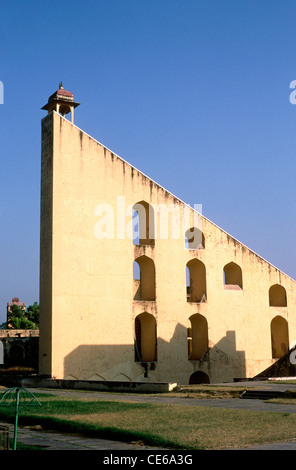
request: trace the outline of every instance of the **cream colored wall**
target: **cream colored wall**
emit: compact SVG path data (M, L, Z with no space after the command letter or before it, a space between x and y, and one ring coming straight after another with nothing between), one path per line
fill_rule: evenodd
M41 206L40 210L41 214L40 241L40 294L39 298L40 310L40 322L39 343L41 346L39 349L39 374L52 376L52 344L51 340L52 336L52 190L53 166L52 168L53 145L53 128L52 124L53 114L42 120L41 159Z
M211 382L231 380L235 377L252 377L274 362L271 355L270 321L277 313L288 320L290 340L294 340L295 322L295 282L262 259L211 222L203 218L206 249L194 250L185 249L184 239L156 239L155 246L135 246L129 238L118 239L115 224L115 239L97 239L95 230L100 218L95 212L99 204L110 204L116 212L118 196L125 197L125 208L143 199L151 204L159 204L184 206L182 202L59 115L54 112L43 119L42 168L40 307L41 311L40 338L40 373L59 378L122 380L145 380L187 383L194 370L202 370L210 376ZM148 369L148 377L144 377L144 368L134 361L134 321L136 316L145 311L152 314L157 320L158 356L154 369ZM133 260L144 254L154 260L156 273L156 301L134 301ZM187 353L187 329L190 325L189 316L199 312L207 318L209 329L209 355L202 361L189 361ZM206 265L207 302L199 304L186 302L185 264L195 256ZM241 266L243 273L243 291L225 290L223 284L223 266L232 260ZM268 288L275 283L281 283L287 290L288 308L268 307Z

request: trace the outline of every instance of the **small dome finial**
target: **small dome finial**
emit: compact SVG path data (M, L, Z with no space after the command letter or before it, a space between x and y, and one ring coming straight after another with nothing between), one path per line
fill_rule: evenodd
M64 117L66 114L71 113L71 122L74 123L74 110L80 103L74 101L73 93L64 89L62 81L59 84L59 89L49 97L46 105L41 108L48 111L48 113L54 111L61 114Z

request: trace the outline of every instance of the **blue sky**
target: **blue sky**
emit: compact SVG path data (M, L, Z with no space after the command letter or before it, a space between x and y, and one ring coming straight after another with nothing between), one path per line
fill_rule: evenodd
M76 125L190 205L201 204L204 215L290 276L296 279L296 259L294 244L296 233L295 200L296 140L296 106L290 103L290 82L296 79L296 2L291 0L165 0L29 1L1 2L0 54L0 80L4 86L4 103L0 105L0 188L1 192L0 207L1 238L0 251L0 322L5 321L6 303L16 296L28 305L39 299L40 121L45 114L41 109L61 81L81 104L74 115Z

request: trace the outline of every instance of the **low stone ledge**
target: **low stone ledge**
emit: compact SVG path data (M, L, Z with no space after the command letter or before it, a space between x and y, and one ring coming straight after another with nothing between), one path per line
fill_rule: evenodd
M147 382L131 382L109 381L75 380L51 379L39 379L35 385L40 388L49 388L79 390L90 390L114 392L142 393L165 393L173 390L177 387L177 383Z
M35 337L39 337L39 329L0 329L0 339L11 338L22 338Z

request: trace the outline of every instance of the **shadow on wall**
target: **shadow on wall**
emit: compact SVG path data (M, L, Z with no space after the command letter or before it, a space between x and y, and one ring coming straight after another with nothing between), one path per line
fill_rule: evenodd
M209 365L209 376L212 376L215 382L226 381L233 381L234 378L246 378L245 352L236 350L236 335L235 331L227 331L225 336L214 346L208 349L209 359L208 363ZM199 382L191 382L194 383L201 383Z
M158 337L156 342L157 348L153 361L141 361L137 355L136 340L134 345L123 344L115 345L108 344L100 345L81 345L64 358L64 378L76 380L119 381L144 381L148 380L156 382L176 382L184 384L205 383L212 383L226 381L231 381L235 378L246 376L244 351L236 351L235 331L227 331L225 336L216 344L211 347L207 344L201 358L197 360L191 359L188 334L188 329L178 323L169 343Z

